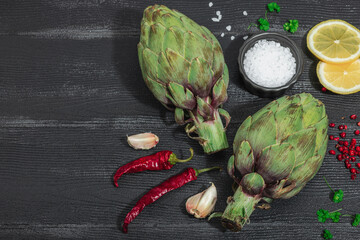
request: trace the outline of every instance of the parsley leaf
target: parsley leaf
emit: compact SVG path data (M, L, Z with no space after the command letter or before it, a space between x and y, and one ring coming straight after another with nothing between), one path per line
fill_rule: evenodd
M341 214L340 212L332 212L334 213L330 213L330 217L334 223L335 223L339 222Z
M260 30L267 31L269 30L269 24L268 20L263 18L259 18L258 20L259 24L259 26L258 26Z
M317 214L319 222L321 222L325 223L328 218L330 218L330 215L328 211L323 209L319 209L317 212Z
M297 31L299 24L298 25L298 20L290 20L283 25L284 30L289 32L291 33L295 33Z
M356 214L354 220L352 224L352 226L356 227L357 226L360 224L360 214Z
M344 195L342 190L341 189L334 192L333 200L332 201L336 203L340 203L343 199L343 195Z
M270 12L274 12L276 9L276 12L280 12L280 7L276 2L272 2L267 5L267 6Z
M326 239L332 239L333 237L333 236L330 232L329 230L325 229L323 233L323 238Z

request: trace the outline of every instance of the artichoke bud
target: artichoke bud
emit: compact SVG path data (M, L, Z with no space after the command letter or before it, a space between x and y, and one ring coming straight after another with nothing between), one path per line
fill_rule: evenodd
M326 150L328 139L327 135L328 121L324 106L321 102L308 93L302 93L290 97L284 96L272 102L244 121L239 128L234 139L233 150L234 154L228 163L228 173L234 178L236 168L243 176L232 199L228 204L222 216L223 225L233 231L240 231L249 218L258 202L262 199L285 199L290 198L299 193L302 189L315 175L321 166Z
M175 119L180 124L184 124L183 115L191 116L186 122L194 121L194 128L191 132L198 135L191 138L198 140L206 153L210 154L227 148L228 144L224 127L217 108L227 100L227 88L229 80L228 68L225 63L223 54L220 44L213 34L206 28L199 25L181 13L161 5L156 5L145 8L141 25L141 34L138 49L139 62L144 80L155 97L169 110L178 108L185 110L184 114L178 110L175 113ZM225 117L227 126L230 119L229 114L220 113Z
M217 191L215 185L211 182L211 186L207 189L189 198L186 202L186 209L189 214L193 215L197 218L204 218L208 216L214 209L217 199Z

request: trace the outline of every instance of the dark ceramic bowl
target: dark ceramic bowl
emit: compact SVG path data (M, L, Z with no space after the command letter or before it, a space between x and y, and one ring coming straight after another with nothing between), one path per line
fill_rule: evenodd
M284 94L287 89L292 87L298 79L302 73L303 69L304 61L302 52L301 52L293 41L287 37L281 34L277 33L269 33L267 32L254 35L250 38L246 40L240 49L239 54L238 61L239 65L239 69L244 81L245 87L252 93L260 96L261 97L276 97ZM296 72L292 78L284 85L277 87L272 88L259 85L253 82L246 74L243 63L246 52L255 45L256 42L264 39L270 41L274 41L280 43L284 47L288 47L296 61Z

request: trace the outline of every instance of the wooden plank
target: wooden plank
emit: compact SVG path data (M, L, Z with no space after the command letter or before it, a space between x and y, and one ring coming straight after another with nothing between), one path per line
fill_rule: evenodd
M225 171L206 173L196 181L166 195L144 210L130 226L128 236L120 232L121 224L126 214L144 193L164 180L190 166L201 168L217 165L225 168L231 149L206 157L197 143L187 138L183 128L174 124L173 113L167 111L156 101L143 82L137 58L136 46L139 39L139 27L143 9L154 2L127 0L89 0L69 1L52 0L48 1L0 1L0 16L0 196L0 239L7 239L250 239L321 239L321 233L324 228L330 229L336 239L357 239L360 234L358 228L351 227L350 219L345 219L338 223L318 223L315 212L320 208L332 210L342 208L349 213L359 211L359 181L350 181L349 174L333 156L327 156L319 172L300 194L289 200L275 201L270 211L255 210L250 223L239 233L225 232L216 218L210 222L193 218L186 213L184 206L188 197L206 188L211 180L217 186L219 195L216 211L222 211L226 206L226 197L232 194L231 181ZM259 32L254 28L246 30L248 25L264 14L267 1L236 1L232 0L215 2L212 8L208 8L209 1L158 1L179 10L201 24L208 27L220 40L230 72L229 100L224 106L233 118L228 130L228 137L230 145L238 127L244 119L266 105L272 99L264 99L246 92L240 79L237 63L237 50L243 43L243 36ZM294 2L278 1L282 9L280 14L273 14L269 17L272 22L272 31L284 33L281 26L288 18L297 18L300 23L299 31L293 35L287 34L304 50L305 68L300 79L288 93L310 92L325 103L330 121L348 124L350 133L357 128L348 116L359 111L357 105L359 94L344 96L321 92L315 72L317 62L306 48L305 36L308 30L318 22L330 18L340 18L348 21L356 26L360 26L358 1L303 0ZM195 149L195 158L190 163L176 165L172 170L161 172L147 172L125 176L121 180L119 189L113 187L111 178L117 167L141 156L165 149L172 149L179 157L187 157L190 146ZM148 151L136 151L127 146L126 135L150 130L160 136L160 142L156 149ZM321 177L326 175L334 189L343 188L346 200L339 204L332 203L329 198L330 191ZM224 19L219 23L211 22L216 10L221 10ZM330 134L338 134L337 129L329 129ZM233 26L229 33L224 29L227 25ZM231 35L237 36L234 41L229 40ZM227 32L224 38L219 37L222 32ZM241 14L245 10L249 13L246 17ZM335 148L331 142L329 149Z

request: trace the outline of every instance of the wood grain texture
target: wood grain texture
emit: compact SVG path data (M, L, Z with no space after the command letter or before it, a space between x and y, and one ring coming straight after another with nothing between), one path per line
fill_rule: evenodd
M360 229L352 227L349 219L344 219L339 223L318 223L315 212L320 208L332 210L343 208L345 212L360 212L359 180L350 181L350 175L334 157L327 155L318 175L296 196L289 200L276 201L268 211L256 210L251 217L251 224L246 226L240 234L225 231L216 219L209 222L188 216L184 208L186 198L208 187L208 182L213 181L218 189L219 199L215 210L222 211L226 206L226 197L232 195L231 180L225 172L212 172L204 174L196 181L166 195L144 210L129 227L129 234L125 235L119 229L126 214L144 193L164 180L190 166L198 168L219 165L225 168L231 149L206 157L197 143L187 138L183 128L175 124L172 113L165 110L154 98L143 82L138 62L136 45L139 38L139 27L143 9L150 4L163 3L184 13L199 23L209 28L218 38L223 48L230 73L229 99L224 107L233 117L227 133L230 144L238 127L245 118L258 110L270 101L251 94L244 89L237 66L237 52L243 41L242 37L259 32L254 28L247 30L248 25L264 14L267 1L213 1L214 7L208 8L209 0L204 1L88 0L13 1L5 0L0 2L0 210L0 239L250 239L321 239L321 233L324 228L330 229L336 239L360 239ZM301 78L287 94L309 92L324 102L331 122L348 124L350 133L355 129L354 123L347 118L354 113L360 115L359 94L341 96L330 93L322 93L315 72L317 61L306 48L305 34L315 23L332 18L341 18L360 28L360 3L355 0L338 1L316 0L286 1L277 1L282 8L281 13L270 15L271 31L284 33L281 26L287 19L298 19L300 26L298 32L290 36L304 52L305 68ZM194 160L165 172L148 172L123 176L118 189L113 186L111 179L117 167L137 158L159 150L170 149L181 157L187 157L189 147L194 147L196 156ZM155 132L161 139L156 149L148 151L136 151L127 146L126 135L147 131ZM337 205L328 200L330 192L321 176L326 176L334 188L343 188L346 200ZM211 22L217 9L224 15L220 23ZM227 24L232 26L231 32L226 31ZM231 35L237 36L234 41L229 40ZM245 10L249 13L247 17L241 13ZM336 129L330 129L330 133L337 133ZM222 32L226 33L224 38L219 37Z

